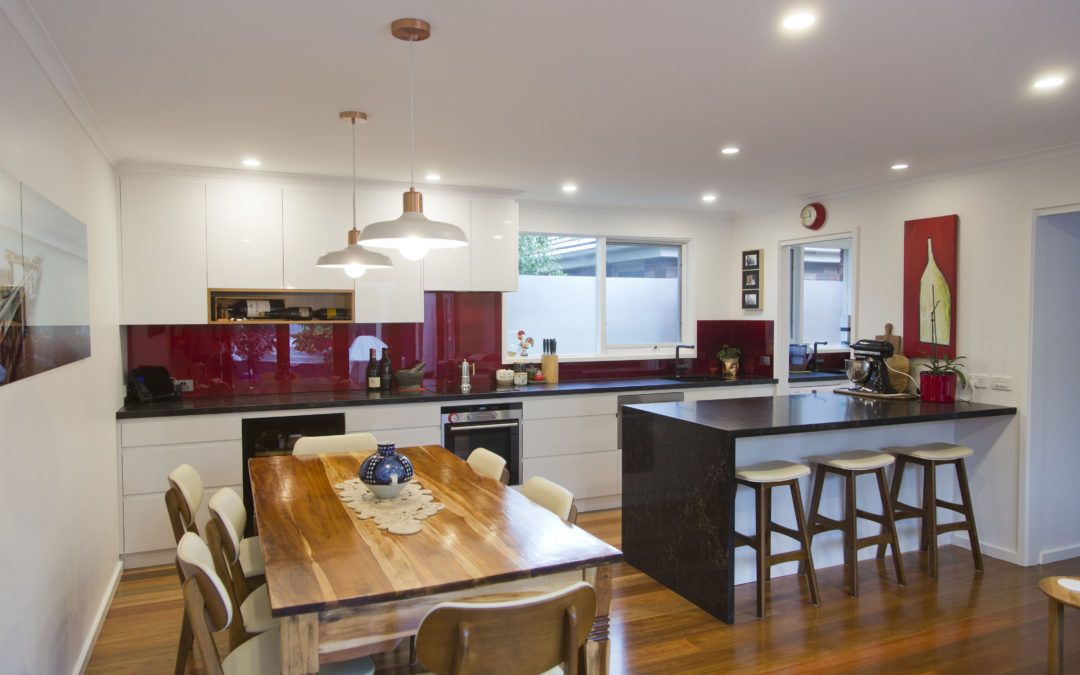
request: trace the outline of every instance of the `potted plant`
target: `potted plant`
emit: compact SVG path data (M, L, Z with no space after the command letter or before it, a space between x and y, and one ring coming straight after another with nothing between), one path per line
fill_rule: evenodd
M723 365L723 376L727 378L733 378L737 376L739 364L740 349L724 344L721 349L717 352L716 357Z
M958 356L951 358L943 356L939 357L937 353L936 313L939 303L935 300L930 314L931 324L931 354L927 364L923 366L926 370L920 373L919 382L920 396L923 401L934 402L951 403L955 401L957 378L963 387L967 387L966 377L963 371L964 365L959 362L966 357Z

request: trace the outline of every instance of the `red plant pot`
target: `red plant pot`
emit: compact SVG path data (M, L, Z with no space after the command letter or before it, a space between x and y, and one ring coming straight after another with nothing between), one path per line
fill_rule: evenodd
M933 374L920 372L920 384L921 400L929 402L951 403L955 401L956 385L957 378L955 374Z

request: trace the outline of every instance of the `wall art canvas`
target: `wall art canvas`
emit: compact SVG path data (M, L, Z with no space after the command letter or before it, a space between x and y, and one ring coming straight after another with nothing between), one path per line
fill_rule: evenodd
M904 229L903 319L905 354L910 357L929 357L935 350L938 357L956 358L958 216L953 215L906 221Z
M0 319L0 385L7 384L90 356L87 229L85 225L41 195L9 176L0 175Z

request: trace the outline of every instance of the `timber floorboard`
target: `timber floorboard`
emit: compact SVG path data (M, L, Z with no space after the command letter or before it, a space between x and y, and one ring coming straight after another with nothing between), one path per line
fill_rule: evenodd
M735 625L727 626L625 563L615 566L613 606L611 616L611 673L790 673L1046 673L1047 601L1037 585L1040 578L1057 575L1080 576L1080 558L1026 569L985 556L986 572L975 573L969 551L952 545L940 548L940 581L934 582L921 570L919 553L903 554L909 586L897 588L889 559L859 562L860 596L854 600L843 591L843 572L840 566L817 570L822 602L818 609L809 604L804 577L788 576L770 581L766 620L757 620L754 583L737 586L735 596ZM91 659L87 673L171 673L182 613L182 598L173 565L125 571ZM621 543L621 510L581 513L579 525L618 548ZM1065 608L1065 673L1080 673L1080 612ZM379 675L410 673L406 644L376 659ZM197 655L190 656L188 673L203 673Z

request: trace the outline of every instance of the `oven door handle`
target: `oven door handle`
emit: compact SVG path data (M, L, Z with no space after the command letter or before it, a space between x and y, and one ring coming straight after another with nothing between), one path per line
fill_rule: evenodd
M452 432L466 430L489 429L516 428L519 426L519 422L515 421L515 422L488 424L454 425L448 426L448 430Z

